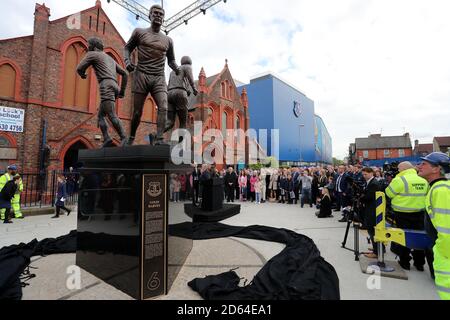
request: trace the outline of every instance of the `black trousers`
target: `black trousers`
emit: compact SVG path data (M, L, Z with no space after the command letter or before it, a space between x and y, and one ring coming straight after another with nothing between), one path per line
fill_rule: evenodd
M294 190L295 196L294 203L297 204L299 199L301 198L299 196L300 192L300 188L299 190L300 185L296 185L294 186Z
M340 211L342 206L343 206L343 197L344 197L342 192L337 192L336 190L335 194L336 198L336 202L337 206L336 210Z
M399 212L394 212L394 215L397 227L402 229L419 230L424 230L424 212L407 213ZM425 250L413 250L405 247L399 244L393 243L391 245L391 251L398 255L402 263L409 264L412 254L412 258L414 261L414 265L423 266L425 263Z
M11 218L11 208L2 208L0 209L5 209L5 212L4 221L9 221Z
M60 215L60 211L61 209L67 212L70 212L70 209L69 209L64 206L56 206L56 216L59 216Z
M198 203L199 195L199 183L198 181L194 181L193 183L192 194L193 203L194 205Z
M234 186L229 186L228 184L225 189L226 193L226 197L228 202L234 202L235 196L235 190Z

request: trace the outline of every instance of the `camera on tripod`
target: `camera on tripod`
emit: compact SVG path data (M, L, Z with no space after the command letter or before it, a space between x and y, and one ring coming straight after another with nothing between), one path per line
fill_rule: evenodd
M387 163L383 165L383 170L386 176L390 176L393 178L394 178L399 174L399 170L398 168L399 162L394 162L390 164L388 163Z
M355 261L359 261L359 231L361 227L363 220L360 213L361 211L361 197L363 196L366 183L364 181L356 179L352 177L348 176L347 181L349 184L351 191L351 208L350 206L344 209L344 214L347 218L347 223L344 240L341 247L354 253L355 257ZM354 231L354 248L352 249L346 247L347 239L349 234L350 228L353 223Z
M348 221L353 222L361 222L360 211L360 200L364 192L365 186L365 182L361 180L356 179L348 175L347 180L350 186L351 202L351 207L344 208L344 214L347 218Z

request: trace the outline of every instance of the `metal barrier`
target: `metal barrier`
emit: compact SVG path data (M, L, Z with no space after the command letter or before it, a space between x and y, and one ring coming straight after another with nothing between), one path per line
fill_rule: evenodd
M44 207L48 206L52 207L55 205L57 189L58 185L57 180L58 175L63 175L66 179L66 191L67 189L66 205L72 205L77 204L78 198L78 189L79 173L73 172L51 171L40 173L19 173L21 176L23 184L23 191L21 194L21 208L34 207ZM1 176L4 173L0 173Z

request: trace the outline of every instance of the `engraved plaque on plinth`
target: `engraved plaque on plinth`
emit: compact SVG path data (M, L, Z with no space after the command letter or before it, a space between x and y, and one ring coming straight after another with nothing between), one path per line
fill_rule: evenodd
M143 175L143 182L142 225L142 235L141 274L142 278L141 287L141 299L147 299L166 294L167 288L167 232L166 228L167 222L167 195L166 191L167 185L166 175L162 174L149 175Z

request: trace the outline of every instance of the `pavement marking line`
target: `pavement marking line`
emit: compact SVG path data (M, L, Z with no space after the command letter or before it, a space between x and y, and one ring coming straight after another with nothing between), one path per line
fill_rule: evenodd
M57 299L58 300L67 300L71 298L92 288L105 282L102 281L98 281L94 283L87 286L86 287L76 291L67 295Z
M258 256L264 266L267 262L267 261L263 254L262 254L257 250L251 246L247 244L232 237L229 238L229 239L242 245L246 247L252 251ZM248 239L251 240L253 239ZM255 240L258 241L260 240Z
M118 276L132 271L139 268L134 267L127 270L125 270L115 275L109 277L104 280L101 280L85 287L86 288L83 288L60 298L57 300L65 300L69 299L94 287L101 284L104 284L111 285L106 282ZM84 271L93 277L97 279L99 279L98 278L88 272L80 267L80 269ZM116 288L115 289L117 290L122 292L122 291Z

